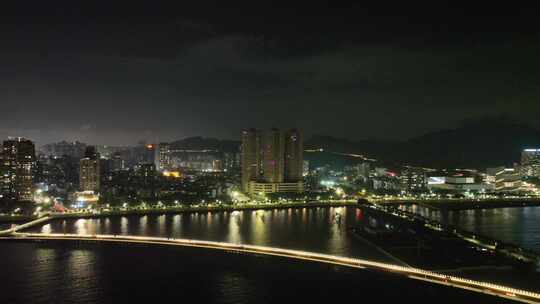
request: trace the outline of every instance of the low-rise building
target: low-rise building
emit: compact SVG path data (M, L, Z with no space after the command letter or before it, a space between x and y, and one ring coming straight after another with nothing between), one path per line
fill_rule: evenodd
M471 170L465 170L463 171L458 170L454 171L447 171L439 172L433 176L428 177L427 181L427 185L430 190L442 190L456 192L466 192L470 191L475 192L490 191L494 189L493 184L486 183L483 177L475 171Z
M505 168L500 171L495 175L496 177L495 186L495 190L500 191L517 191L522 185L522 179L521 181L522 176L519 170L512 168Z
M249 194L252 196L262 196L271 193L300 193L304 191L304 185L303 181L296 182L292 183L272 183L252 181L249 184Z

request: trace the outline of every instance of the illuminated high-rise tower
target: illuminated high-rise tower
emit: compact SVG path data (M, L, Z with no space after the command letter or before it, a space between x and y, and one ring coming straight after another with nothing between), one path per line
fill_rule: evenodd
M303 180L303 138L300 130L296 129L289 129L285 134L285 145L284 168L284 178L285 182L298 182Z
M244 130L242 134L242 190L251 195L263 195L267 193L280 192L303 192L303 144L301 132L296 129L292 129L284 133L278 129L274 128L266 132L260 132L254 129Z
M156 166L158 171L162 171L171 169L171 162L170 147L169 143L160 143L159 146L159 152Z
M85 152L85 157L80 160L80 170L79 174L80 190L83 191L93 191L94 193L98 193L100 188L100 155L93 146L88 146Z
M147 144L144 146L144 150L142 159L141 164L151 164L155 165L156 161L156 145L154 144Z
M253 180L258 180L260 173L260 136L258 131L254 129L249 129L242 132L241 160L242 178L242 189L245 193L249 192L249 182Z
M262 149L263 167L262 166L263 174L262 181L269 183L282 183L284 179L284 138L283 133L278 129L274 128L264 134L264 137Z
M15 138L10 138L3 142L3 161L4 175L2 178L2 191L5 196L18 201L31 201L33 198L33 193L34 185L33 183L36 165L35 146L33 142L24 138L19 137Z

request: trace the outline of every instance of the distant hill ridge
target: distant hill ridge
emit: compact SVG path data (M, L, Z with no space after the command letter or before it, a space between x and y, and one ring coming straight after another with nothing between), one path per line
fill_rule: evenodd
M540 131L533 127L504 118L490 118L474 121L468 121L455 128L432 132L400 142L395 142L372 140L364 140L356 141L324 135L315 135L304 142L305 150L312 150L323 149L325 153L306 153L306 158L320 164L327 162L336 162L341 165L362 160L353 158L330 155L325 152L332 152L358 154L379 160L384 165L394 166L406 164L438 168L477 168L481 169L503 165L510 166L515 162L519 162L522 149L530 148L540 148ZM215 150L234 153L239 152L241 140L225 140L196 136L170 142L171 149L200 150Z
M214 138L207 138L199 136L194 137L189 137L184 139L171 142L170 145L171 149L197 150L218 150L224 152L239 152L240 141L230 140L222 140Z
M485 120L467 122L456 128L433 132L402 142L352 141L326 136L316 136L306 142L306 149L322 148L326 150L362 154L392 163L397 162L405 164L426 166L438 168L484 168L502 165L510 166L515 162L519 162L522 149L540 147L540 131L528 125L510 121L505 119L485 119Z

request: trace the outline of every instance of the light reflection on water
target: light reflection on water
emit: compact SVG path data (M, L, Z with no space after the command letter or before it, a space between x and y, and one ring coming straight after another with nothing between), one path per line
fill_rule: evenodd
M238 214L234 214L234 211L229 221L228 220L229 226L228 225L229 230L227 240L227 242L234 243L243 243L240 231L239 216Z
M121 234L128 234L127 231L128 221L126 217L121 217Z
M51 227L51 225L49 224L47 224L43 226L41 232L44 233L50 233L52 232Z
M297 302L315 303L350 302L351 297L362 299L373 293L381 303L405 302L426 303L508 303L488 296L372 271L365 271L316 263L309 263L274 257L236 254L191 248L142 246L117 246L113 244L96 244L34 243L18 243L3 243L0 267L5 278L0 295L0 303L173 303L192 298L201 303L278 303ZM152 218L148 217L148 225L152 224ZM117 222L120 227L121 218Z
M22 294L22 299L24 303L36 303L41 302L37 299L50 298L50 290L55 290L54 297L66 303L93 302L99 301L97 290L100 289L101 282L94 279L96 275L100 274L101 263L96 257L96 252L92 251L58 247L48 248L37 248L32 251L27 251L23 254L30 254L32 255L24 258L31 261L28 269L17 269L27 277L27 282L26 287L31 292ZM70 292L77 289L77 293Z
M85 224L86 224L86 219L79 219L75 222L76 232L78 234L87 234L89 233L87 228Z
M223 212L211 212L135 216L120 216L96 219L70 219L55 221L40 227L33 228L34 231L45 232L91 234L96 233L107 234L142 235L199 239L272 246L315 251L348 256L371 256L374 252L353 238L347 230L348 226L354 226L361 216L355 207L340 207L338 208L300 208ZM507 208L483 210L472 210L443 212L415 205L406 207L411 211L432 219L504 241L513 243L540 252L540 207Z
M355 239L346 227L356 226L356 207L338 207L336 208L296 208L265 210L255 210L224 212L207 212L178 214L118 216L96 219L68 219L54 221L42 227L33 228L32 231L61 233L142 235L210 240L298 249L339 255L372 258L386 261L386 257L380 257L380 253ZM341 214L341 221L336 220L336 213Z
M137 234L143 235L146 228L148 221L148 216L142 216L139 220L139 233Z
M392 263L394 262L373 248L354 237L347 228L366 218L362 210L352 207L341 207L339 208L314 208L220 212L210 213L206 212L196 213L133 216L119 216L96 219L70 219L54 221L40 227L33 227L30 231L60 233L88 233L141 235L221 241L242 244L249 244L303 250L343 256L350 256ZM488 235L492 233L495 238L519 244L533 244L525 247L535 249L534 245L540 247L540 208L515 208L453 212L439 212L417 206L412 208L422 215L446 222L456 224L465 229ZM79 283L86 288L93 288L85 285L85 281ZM494 277L507 275L502 272Z

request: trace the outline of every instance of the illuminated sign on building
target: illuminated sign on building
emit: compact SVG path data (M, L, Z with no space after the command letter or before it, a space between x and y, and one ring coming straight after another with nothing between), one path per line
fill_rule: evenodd
M445 184L446 180L446 178L444 177L429 177L428 180L428 185L436 185Z

